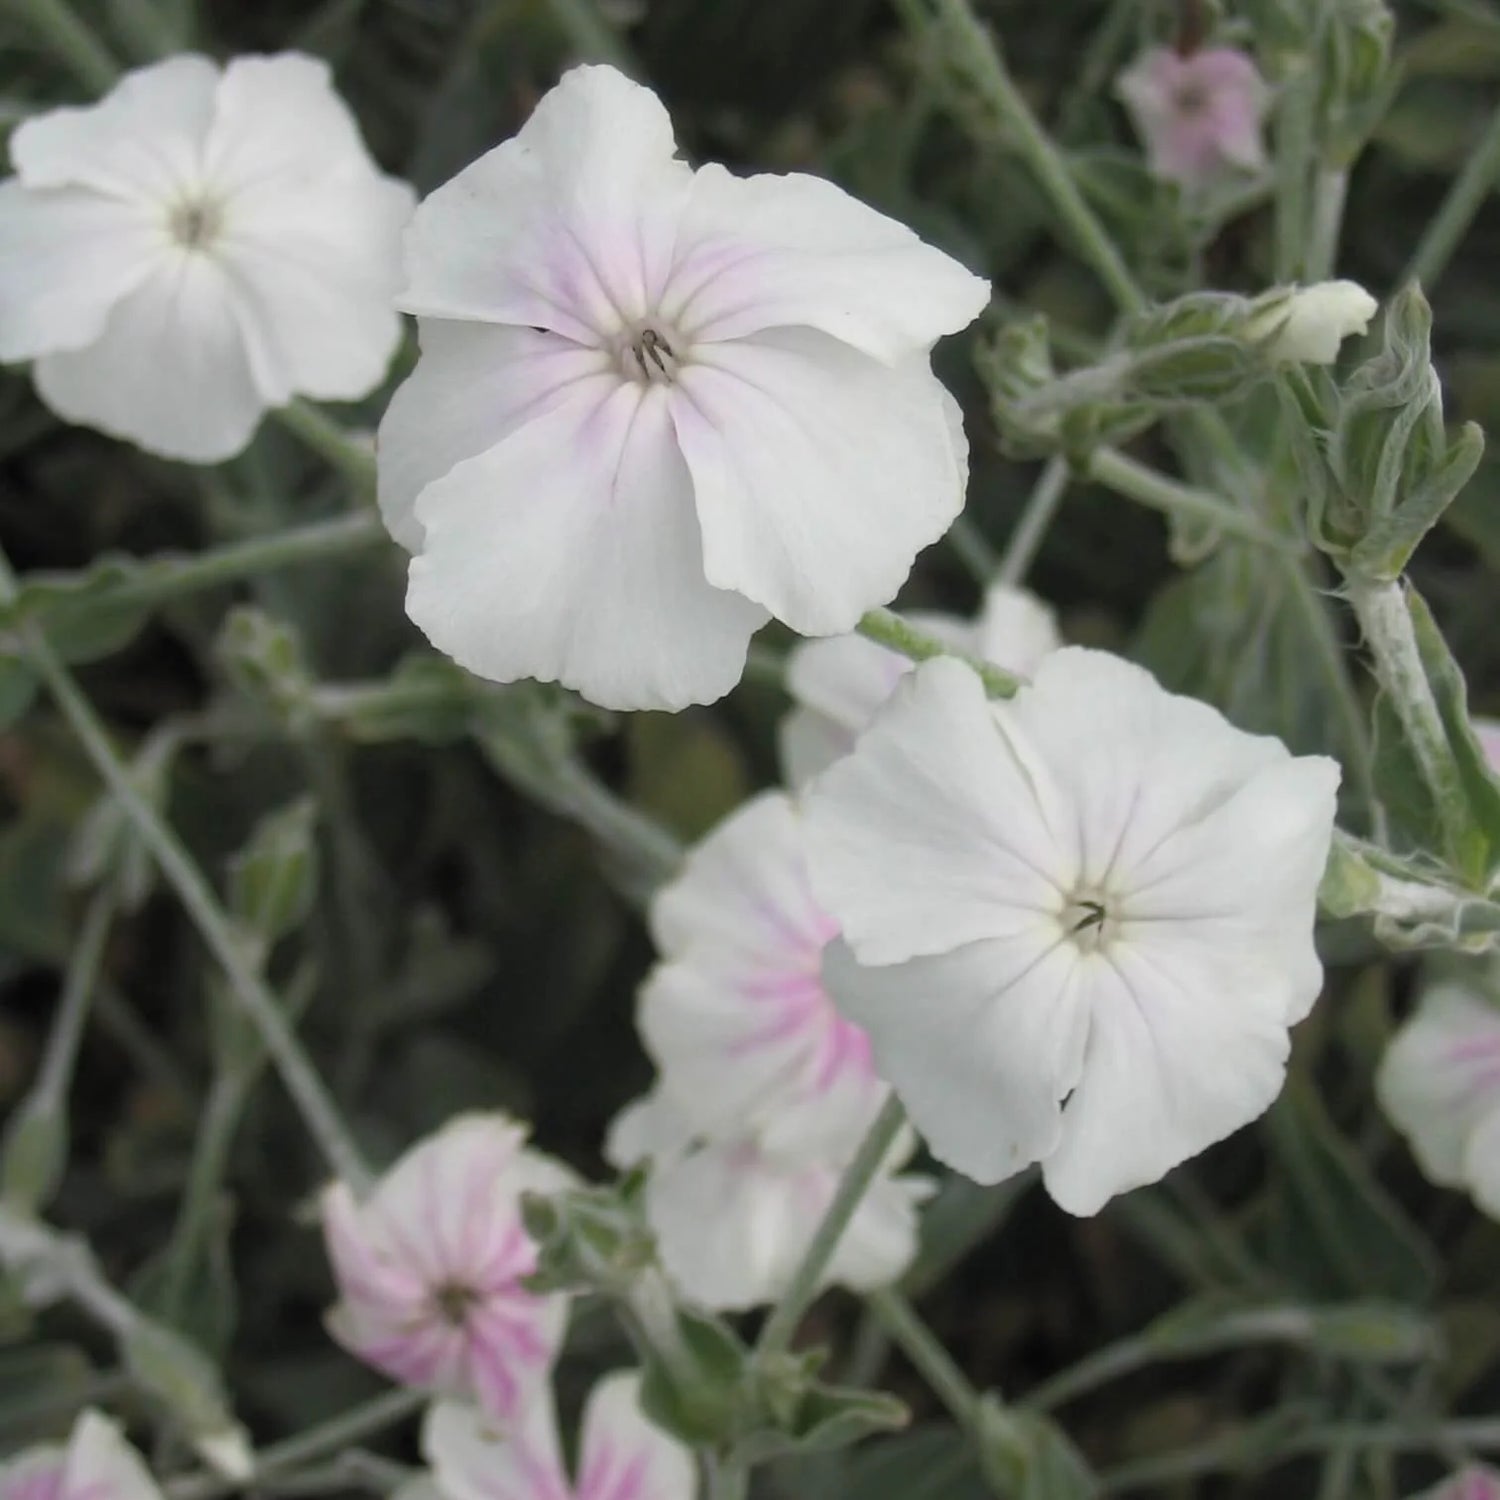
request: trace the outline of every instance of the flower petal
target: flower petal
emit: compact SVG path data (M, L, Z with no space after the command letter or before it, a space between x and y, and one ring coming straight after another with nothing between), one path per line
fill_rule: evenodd
M228 284L220 268L207 256L179 251L166 256L145 281L114 306L100 340L78 351L48 354L36 362L35 381L44 400L65 419L95 427L164 456L199 463L219 462L234 456L250 441L266 406L252 379Z
M1081 991L1078 949L1057 937L1055 923L1009 939L975 942L946 954L882 967L860 967L842 943L830 946L824 974L841 1010L869 1033L879 1074L889 1080L935 1156L977 1182L994 1184L1049 1154L1061 1133L1061 1102L1077 1081L1088 1030L1088 1009Z
M626 1371L607 1376L594 1387L583 1413L579 1477L574 1492L576 1500L693 1500L697 1490L697 1473L691 1453L682 1444L651 1422L641 1410L639 1371Z
M417 498L427 485L446 476L456 465L497 445L523 422L544 413L570 386L604 370L600 353L533 329L425 319L419 325L422 355L413 373L399 386L381 421L378 440L379 507L393 537L409 550L421 550L423 533L414 513Z
M1023 678L1033 677L1045 657L1062 646L1054 610L1030 592L998 582L987 589L971 648L985 659Z
M81 187L159 206L202 182L204 144L212 119L220 71L207 57L183 53L127 74L96 105L52 110L21 123L10 139L10 156L19 177L28 187Z
M61 1494L64 1500L161 1500L161 1492L140 1454L125 1438L119 1424L90 1408L79 1416L70 1435Z
M569 1500L572 1492L563 1464L551 1391L545 1384L538 1389L515 1423L501 1424L471 1405L450 1401L438 1402L428 1409L422 1428L422 1452L447 1500Z
M706 582L689 480L673 439L663 388L627 388L599 376L582 382L487 453L463 463L422 493L415 517L425 529L424 552L412 562L407 611L438 648L478 674L504 683L526 677L561 681L606 708L678 708L719 698L739 680L750 636L765 620L763 610Z
M889 365L928 351L939 337L962 330L982 312L990 297L990 285L897 221L875 211L829 181L803 174L737 177L715 164L697 171L678 232L676 262L661 307L662 316L694 341L735 340L776 328L813 328Z
M496 322L549 329L582 343L596 343L602 331L616 331L650 311L666 282L681 209L693 175L676 153L670 118L655 95L608 66L575 67L543 98L519 135L489 152L427 198L413 221L407 244L408 283L399 305L425 316Z
M904 681L860 741L856 753L816 779L805 793L810 873L815 894L838 921L857 958L865 964L886 964L940 952L981 939L1004 937L1056 922L1065 900L1058 883L1068 872L1052 831L1063 815L1053 806L1049 772L1003 730L975 672L955 660L939 659L926 663Z
M94 192L74 189L29 189L14 180L0 183L0 360L16 360L85 347L100 337L115 304L140 284L166 249L160 226L149 212L136 204Z
M1090 1012L1087 1048L1078 1082L1063 1111L1063 1135L1056 1151L1043 1162L1043 1178L1053 1199L1071 1214L1092 1216L1114 1195L1158 1180L1169 1170L1263 1114L1281 1091L1289 1045L1282 995L1252 953L1229 953L1211 944L1196 945L1176 938L1152 943L1121 941L1083 960L1079 991Z
M672 417L693 479L708 578L718 586L745 594L802 634L849 632L867 609L888 602L903 583L918 552L942 536L963 505L967 452L949 420L948 397L921 357L890 369L819 332L780 329L728 344L695 349L672 391Z
M1500 1219L1500 1104L1496 1104L1481 1121L1470 1137L1465 1155L1464 1177L1477 1206L1491 1218Z

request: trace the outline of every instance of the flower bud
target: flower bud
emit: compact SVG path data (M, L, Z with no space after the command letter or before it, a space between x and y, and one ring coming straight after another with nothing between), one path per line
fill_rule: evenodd
M1353 335L1364 333L1379 304L1358 283L1340 279L1271 294L1262 309L1245 328L1246 337L1260 344L1267 358L1279 365L1303 363L1329 365L1336 361L1342 341Z

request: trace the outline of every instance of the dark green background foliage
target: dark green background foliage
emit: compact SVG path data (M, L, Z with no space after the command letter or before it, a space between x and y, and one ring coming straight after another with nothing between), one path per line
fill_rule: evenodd
M435 715L381 725L289 715L246 679L243 617L238 671L229 671L221 636L229 606L249 603L285 626L312 682L337 685L381 679L422 643L402 612L402 557L385 544L132 615L71 653L93 700L131 751L176 737L160 790L173 822L220 885L260 818L308 792L315 799L316 899L270 954L270 976L306 1000L301 1029L372 1158L382 1162L459 1109L501 1106L535 1121L540 1143L593 1173L608 1118L649 1079L632 1027L633 992L651 958L628 872L498 769L473 737ZM1297 1040L1291 1084L1268 1120L1089 1222L1070 1221L1028 1184L944 1190L916 1284L931 1321L975 1380L1017 1398L1084 1356L1168 1318L1153 1336L1183 1355L1113 1381L1065 1409L1070 1435L1103 1471L1186 1449L1232 1472L1149 1483L1167 1495L1397 1494L1437 1474L1431 1460L1327 1447L1331 1422L1410 1434L1435 1415L1500 1409L1500 1232L1459 1197L1427 1187L1373 1104L1371 1075L1414 977L1353 926L1325 933L1330 988ZM50 1217L90 1236L111 1277L221 1358L239 1411L260 1438L296 1431L378 1387L321 1332L331 1285L306 1206L323 1168L278 1085L264 1072L232 1102L232 1151L185 1280L163 1273L184 1176L225 1045L220 981L172 896L152 887L113 931L72 1097L70 1160ZM672 107L687 152L749 168L827 173L993 277L1000 294L1087 338L1103 334L1111 314L1090 274L1059 249L1023 170L998 149L978 149L881 0L627 0L600 8ZM1029 578L1058 608L1069 637L1134 653L1168 681L1305 750L1337 747L1338 731L1299 600L1264 555L1235 544L1192 572L1173 565L1162 520L1087 484L1072 487ZM560 17L589 8L531 0L203 0L198 31L217 52L302 46L328 55L381 163L427 190L515 128L579 45ZM0 377L0 535L19 570L82 568L101 554L197 549L336 514L347 503L336 477L272 424L240 461L198 474L58 423L11 371ZM1035 108L1076 155L1093 200L1158 295L1205 285L1255 292L1271 281L1268 213L1255 203L1201 245L1169 192L1145 180L1108 80L1142 43L1170 35L1174 7L1145 0L993 0L985 7ZM99 787L54 711L42 704L0 736L0 1108L28 1088L83 909L76 844ZM1386 296L1500 92L1500 5L1432 0L1399 9L1400 92L1354 173L1341 271ZM579 752L607 786L687 839L773 777L780 689L762 672L715 708L669 717L578 715ZM1500 463L1489 461L1418 557L1414 573L1469 677L1475 710L1500 712ZM123 1398L107 1348L66 1312L32 1321L0 1284L0 1448L55 1432L89 1393ZM1500 428L1500 205L1483 210L1432 301L1450 414ZM985 1492L952 1435L926 1424L917 1433L765 1476L786 1496L959 1500ZM1000 457L964 338L939 351L943 373L965 402L975 454L968 516L991 547L1002 547L1036 471ZM12 29L0 29L0 118L79 97L74 82ZM921 558L902 603L970 611L978 588L953 548ZM1278 1304L1385 1307L1273 1324L1264 1341L1226 1340L1220 1317ZM569 1392L623 1352L608 1321L584 1312L564 1381ZM128 51L139 0L96 1L93 18ZM880 1368L929 1425L937 1409L895 1358ZM858 1309L832 1296L817 1325L848 1348ZM1261 1472L1259 1457L1306 1432L1308 1453ZM380 400L349 418L373 426Z

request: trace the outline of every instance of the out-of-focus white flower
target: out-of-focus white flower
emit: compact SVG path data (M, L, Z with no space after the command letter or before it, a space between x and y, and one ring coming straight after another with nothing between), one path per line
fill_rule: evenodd
M1147 151L1149 167L1154 176L1192 188L1201 188L1229 169L1256 170L1266 163L1261 129L1272 95L1249 55L1232 48L1211 48L1184 55L1167 48L1154 48L1141 55L1117 80L1116 88Z
M651 907L651 926L663 959L642 988L637 1022L647 1049L660 1070L662 1092L697 1133L717 1141L754 1135L772 1152L814 1161L857 1147L889 1093L874 1073L867 1037L837 1011L823 987L821 954L837 930L807 887L804 822L785 793L765 793L736 811L690 853L679 875L659 892Z
M928 366L935 339L966 326L986 305L988 285L905 228L814 176L735 177L716 165L694 171L677 157L670 119L654 94L606 66L575 68L539 104L526 126L423 202L408 237L408 284L400 305L421 317L422 361L390 405L380 432L380 502L392 534L413 552L407 610L437 647L485 678L558 680L611 708L677 708L718 698L739 679L749 638L772 614L807 635L850 631L863 611L894 596L918 551L943 533L961 508L968 455L956 407Z
M913 665L911 659L858 634L799 643L788 656L785 684L796 705L780 723L780 750L784 775L793 786L800 786L852 749L857 737ZM953 649L981 657L1020 677L1030 677L1044 656L1061 645L1055 616L1048 606L1028 591L997 583L987 591L978 620L970 622L946 614L909 612L911 622Z
M444 1400L430 1408L424 1423L421 1445L439 1492L449 1500L692 1500L698 1488L693 1456L678 1441L651 1423L641 1410L639 1373L621 1372L602 1379L592 1391L583 1414L576 1478L570 1478L563 1458L550 1386L540 1388L514 1423L499 1426L472 1405Z
M1347 337L1364 333L1379 304L1363 287L1349 280L1335 280L1293 289L1288 296L1251 320L1245 333L1252 341L1265 340L1264 350L1268 358L1279 364L1304 363L1327 365L1336 362L1341 344Z
M1377 1095L1387 1115L1407 1137L1421 1169L1434 1183L1466 1189L1486 1213L1500 1219L1500 1004L1478 989L1447 981L1424 992L1417 1009L1391 1042L1377 1077Z
M611 1131L605 1154L614 1165L625 1168L650 1160L644 1206L664 1268L686 1298L712 1310L741 1311L777 1300L786 1289L834 1195L854 1148L813 1160L805 1150L788 1155L767 1150L754 1135L712 1141L702 1136L659 1091L623 1111ZM916 1254L919 1206L932 1192L928 1178L895 1175L916 1144L908 1131L864 1196L824 1275L823 1283L866 1292L898 1281Z
M0 1500L162 1500L160 1490L139 1454L125 1439L118 1424L90 1408L78 1416L65 1446L43 1445L24 1450L0 1465Z
M1481 749L1493 771L1500 775L1500 721L1488 719L1475 719L1472 724Z
M1277 740L1241 733L1207 705L1167 693L1144 670L1101 652L1068 647L1049 656L1012 701L990 703L975 672L951 658L927 662L905 681L851 754L815 780L805 795L812 888L845 934L829 948L827 976L838 1005L870 1034L878 1071L891 1082L936 1155L976 1180L993 1183L1038 1160L1051 1195L1072 1213L1095 1213L1112 1195L1149 1182L1265 1111L1282 1086L1290 1026L1307 1014L1322 984L1312 939L1316 894L1331 840L1338 766L1328 758L1292 757Z
M182 55L129 74L93 107L57 109L24 121L9 140L16 176L0 184L0 360L35 360L36 388L55 412L172 457L207 463L229 458L246 445L264 412L299 394L332 400L362 397L382 379L401 332L392 301L399 279L399 234L414 205L409 187L378 172L322 61L296 54L236 59L223 70L204 56Z
M1500 1472L1486 1466L1470 1465L1437 1485L1412 1498L1412 1500L1500 1500Z
M341 1299L328 1314L329 1331L347 1350L400 1382L446 1395L472 1397L492 1417L511 1418L548 1375L565 1330L566 1304L562 1297L533 1295L520 1284L535 1268L536 1250L523 1225L520 1199L525 1192L553 1193L575 1185L564 1167L525 1146L526 1128L497 1114L460 1116L404 1154L361 1204L341 1181L326 1188L322 1200L323 1228Z

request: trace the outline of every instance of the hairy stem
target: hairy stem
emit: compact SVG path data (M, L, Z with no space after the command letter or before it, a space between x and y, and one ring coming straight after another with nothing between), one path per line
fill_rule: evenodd
M1071 477L1067 460L1061 456L1055 456L1047 462L1029 496L1022 514L1012 532L995 575L998 582L1015 588L1022 584L1057 512Z
M859 634L917 662L945 656L963 661L979 675L990 697L1012 697L1022 684L1022 679L974 656L957 650L912 624L889 609L880 608L867 612L860 620L857 628Z
M1480 208L1500 177L1500 107L1497 107L1484 132L1452 183L1440 208L1428 222L1417 247L1401 278L1402 283L1418 282L1428 294L1442 275Z
M905 1297L893 1289L884 1289L873 1293L867 1299L870 1308L881 1326L903 1352L961 1428L973 1435L977 1426L980 1397L943 1344L922 1320Z

